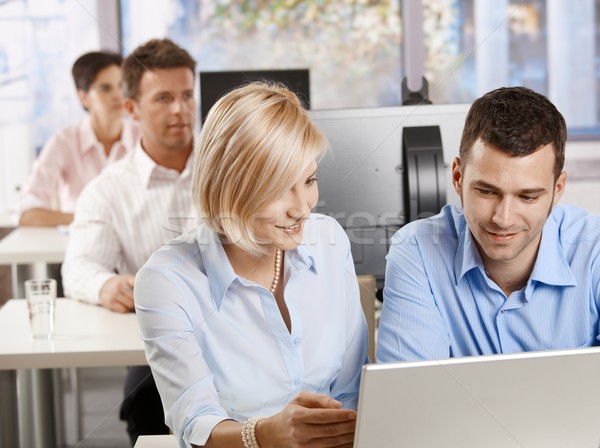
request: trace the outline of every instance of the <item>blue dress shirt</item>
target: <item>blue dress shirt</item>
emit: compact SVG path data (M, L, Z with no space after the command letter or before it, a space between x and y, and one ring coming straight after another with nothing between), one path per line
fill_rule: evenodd
M544 227L536 262L526 286L508 296L487 276L480 256L460 208L448 205L436 216L411 223L394 234L387 260L384 300L378 335L377 362L424 360L487 354L510 353L536 350L563 349L599 345L600 287L600 217L573 207L555 206Z
M337 222L329 217L313 214L305 224L303 242L296 250L284 252L284 294L291 320L291 334L287 329L276 302L269 290L237 275L234 271L215 232L204 225L157 250L135 277L135 305L147 356L162 398L167 424L179 438L180 446L204 445L214 426L224 419L244 420L252 416L270 416L282 410L298 393L305 390L327 395L342 401L344 407L356 408L361 368L367 361L368 336L348 238Z

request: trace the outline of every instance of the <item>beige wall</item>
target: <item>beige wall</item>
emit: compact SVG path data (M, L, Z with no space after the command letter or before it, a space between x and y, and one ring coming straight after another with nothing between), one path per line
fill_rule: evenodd
M7 300L12 297L11 274L11 270L10 266L0 265L0 306ZM6 228L0 227L0 240L5 236L12 231L12 228Z

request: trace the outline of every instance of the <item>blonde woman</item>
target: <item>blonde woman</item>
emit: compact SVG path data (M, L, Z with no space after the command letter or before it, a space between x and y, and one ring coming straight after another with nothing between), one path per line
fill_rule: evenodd
M244 86L226 95L212 108L201 133L195 164L193 197L201 218L200 227L157 250L135 278L135 304L147 355L162 399L167 423L178 438L181 446L230 447L352 447L361 367L367 360L367 332L348 239L342 228L331 218L310 213L317 201L317 162L328 144L294 94L282 87L260 83Z

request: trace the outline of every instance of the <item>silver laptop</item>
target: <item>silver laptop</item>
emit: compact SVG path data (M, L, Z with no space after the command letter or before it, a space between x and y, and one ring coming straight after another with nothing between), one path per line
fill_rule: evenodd
M521 353L512 355L478 356L435 361L367 365L363 367L354 448L600 448L600 347L571 350Z

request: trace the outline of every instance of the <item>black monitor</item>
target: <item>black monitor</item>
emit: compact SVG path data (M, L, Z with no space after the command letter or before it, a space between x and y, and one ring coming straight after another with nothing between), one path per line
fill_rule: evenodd
M199 72L200 92L200 115L203 123L210 109L218 100L221 96L238 87L252 82L261 81L269 81L282 83L298 96L307 110L310 109L309 69L282 69L278 70L261 70Z

